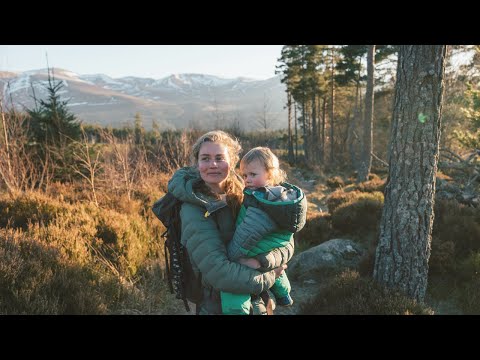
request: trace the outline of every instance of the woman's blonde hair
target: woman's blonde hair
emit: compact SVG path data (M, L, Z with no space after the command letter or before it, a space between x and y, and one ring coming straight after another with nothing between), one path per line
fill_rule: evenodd
M215 131L211 131L206 133L199 138L197 140L192 147L191 162L192 166L197 166L200 149L204 142L211 142L221 144L227 147L227 149L230 159L230 170L234 170L239 160L239 155L242 149L240 144L238 140L232 137L224 131L217 130Z
M206 133L199 138L197 140L192 147L191 161L191 165L198 168L198 159L201 146L206 142L210 142L220 144L226 147L230 160L230 165L229 174L225 182L225 190L227 203L232 210L234 217L236 218L243 200L243 190L244 186L240 176L235 171L235 167L239 160L239 155L242 149L239 141L223 131L215 130ZM198 189L203 193L218 198L218 195L213 193L202 180Z
M249 151L245 154L241 161L241 165L245 165L249 164L257 159L264 166L269 175L272 184L269 185L278 185L283 182L286 181L287 177L286 173L280 168L279 161L276 155L267 147L255 147Z

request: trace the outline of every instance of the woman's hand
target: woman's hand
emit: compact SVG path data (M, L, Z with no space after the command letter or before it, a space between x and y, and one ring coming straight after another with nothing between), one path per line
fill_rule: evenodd
M274 269L273 269L275 273L275 278L277 278L281 276L284 271L287 267L287 265L285 264L283 265L282 265Z

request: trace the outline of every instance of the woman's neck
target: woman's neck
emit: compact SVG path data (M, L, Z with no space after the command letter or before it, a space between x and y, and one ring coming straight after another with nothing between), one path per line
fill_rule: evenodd
M219 184L214 184L208 183L206 184L211 190L213 192L216 194L220 194L224 193L225 185L225 183L223 182Z

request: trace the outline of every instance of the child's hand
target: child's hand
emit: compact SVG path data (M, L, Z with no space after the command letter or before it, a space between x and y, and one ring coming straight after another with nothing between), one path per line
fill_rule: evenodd
M283 265L282 265L274 269L275 274L275 278L277 278L281 276L284 271L287 267L287 265L285 264Z
M240 263L254 269L258 269L261 265L259 261L257 259L253 258L241 258L237 261Z

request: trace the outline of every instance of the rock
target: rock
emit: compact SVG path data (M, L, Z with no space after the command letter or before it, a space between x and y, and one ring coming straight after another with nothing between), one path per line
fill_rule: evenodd
M311 248L293 257L288 266L287 272L294 277L305 276L310 272L327 268L356 268L362 256L366 253L366 249L361 245L350 240L346 239L333 239Z

